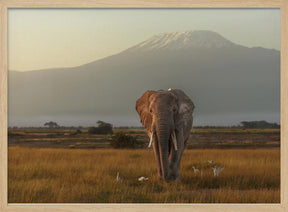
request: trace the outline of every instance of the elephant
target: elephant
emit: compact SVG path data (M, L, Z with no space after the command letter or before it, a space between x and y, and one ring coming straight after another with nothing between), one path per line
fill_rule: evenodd
M146 91L136 102L136 109L140 117L142 125L146 128L150 141L149 146L153 145L154 154L157 165L158 176L160 180L169 181L181 181L180 170L180 166L182 155L187 143L190 133L192 127L193 119L194 104L188 96L180 89L169 89L167 90L160 90L156 91L150 90Z

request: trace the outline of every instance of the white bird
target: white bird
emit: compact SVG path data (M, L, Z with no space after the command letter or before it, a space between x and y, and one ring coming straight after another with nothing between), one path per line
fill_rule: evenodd
M168 91L171 91L172 89L173 88L169 88Z
M144 176L140 176L142 177L138 178L138 181L146 181L150 178L145 178Z
M209 165L210 164L213 164L213 160L208 160Z
M119 172L117 172L116 180L119 181L121 180L120 175L119 177Z
M200 173L199 169L195 168L195 166L191 167L193 168L195 174L198 173Z
M215 177L219 176L219 174L224 168L225 167L220 167L217 169L215 165L214 167L212 167L213 172Z

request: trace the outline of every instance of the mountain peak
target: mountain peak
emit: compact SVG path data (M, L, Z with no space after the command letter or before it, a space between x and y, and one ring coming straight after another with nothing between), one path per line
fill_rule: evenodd
M148 39L127 50L130 51L147 51L163 49L164 50L175 50L193 48L218 48L235 46L236 44L226 39L219 34L215 32L206 30L201 30L197 31L186 31L178 32L162 33L155 35Z

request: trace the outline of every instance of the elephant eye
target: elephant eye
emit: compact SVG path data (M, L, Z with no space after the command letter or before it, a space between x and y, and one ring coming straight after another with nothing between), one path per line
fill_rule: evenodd
M152 109L150 109L149 112L152 113Z
M178 110L175 108L173 108L173 112L176 112Z

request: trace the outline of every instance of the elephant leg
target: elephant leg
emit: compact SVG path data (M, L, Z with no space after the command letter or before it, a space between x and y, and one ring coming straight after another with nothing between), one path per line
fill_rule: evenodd
M170 164L169 168L170 166L171 179L174 180L180 181L181 180L180 173L180 165L182 154L184 149L183 132L181 129L180 131L176 131L177 145L177 151L175 151L173 143L171 141L171 147L172 149L169 160Z
M182 147L179 147L179 151L178 156L177 164L176 168L177 166L176 174L177 178L176 179L180 181L181 179L180 173L181 161L183 153L185 148L184 143L180 146Z
M177 149L178 147L177 155L176 168L175 172L176 178L176 180L181 181L181 177L180 173L181 163L182 155L185 148L183 132L183 129L180 129L182 130L176 131L177 143Z
M153 143L153 147L155 159L157 164L157 168L158 174L159 179L162 179L162 172L160 159L160 155L158 142L156 138L154 138Z
M178 154L176 150L175 152L174 146L171 140L170 145L171 151L169 156L169 160L170 178L171 180L175 180L177 178L176 174L177 172L177 168Z

